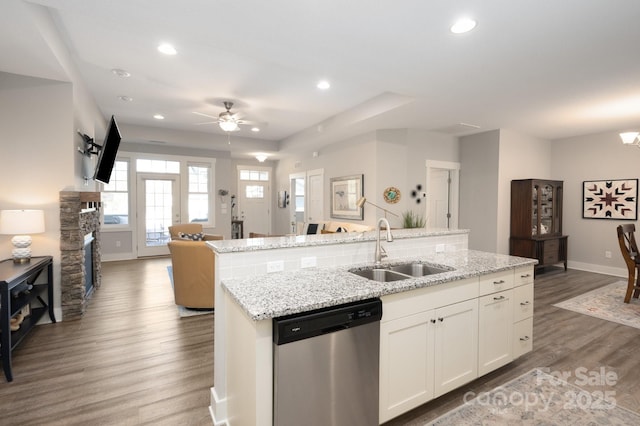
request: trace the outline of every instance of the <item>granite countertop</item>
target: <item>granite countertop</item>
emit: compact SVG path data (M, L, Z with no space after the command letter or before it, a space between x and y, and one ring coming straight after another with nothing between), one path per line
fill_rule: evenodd
M386 295L468 278L494 272L504 271L518 266L535 265L538 260L470 250L462 250L455 252L449 252L413 259L406 258L384 262L383 265L390 265L413 262L424 262L452 268L454 270L438 274L390 282L377 282L352 274L349 270L371 267L372 263L326 268L308 268L295 271L272 273L253 277L229 279L222 282L222 286L247 314L253 320L257 321Z
M328 245L339 243L357 243L365 241L375 241L377 236L375 231L358 233L360 232L324 234L302 235L295 235L276 237L207 241L207 243L212 249L218 253L227 253L277 249L284 248L304 247ZM393 238L398 239L462 234L469 234L469 229L458 229L454 230L444 229L393 229Z

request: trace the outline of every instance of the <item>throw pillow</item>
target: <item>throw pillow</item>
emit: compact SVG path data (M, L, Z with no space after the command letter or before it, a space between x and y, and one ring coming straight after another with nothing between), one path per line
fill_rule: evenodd
M204 239L204 233L197 233L191 234L179 232L178 235L180 239L186 240L199 241L203 241Z

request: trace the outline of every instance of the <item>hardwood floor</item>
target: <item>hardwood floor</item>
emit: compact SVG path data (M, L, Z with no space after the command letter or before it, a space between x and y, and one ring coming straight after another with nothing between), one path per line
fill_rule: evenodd
M168 257L144 260L103 263L102 287L92 297L83 320L37 326L15 351L13 360L14 382L8 383L0 377L0 425L212 425L208 412L210 388L213 382L213 320L212 315L178 318L166 270ZM424 424L462 403L463 395L470 390L477 392L487 391L536 367L573 372L578 366L597 371L601 366L618 374L617 384L606 388L614 391L618 405L636 411L640 405L640 359L634 357L640 350L640 330L553 307L555 303L619 280L615 277L571 270L566 272L551 272L538 275L535 282L534 351L496 371L391 421L387 425L411 425Z
M80 320L37 326L14 352L13 363L14 382L8 383L0 378L0 425L142 425L212 425L208 410L210 389L213 383L213 315L178 318L166 267L171 262L167 257L146 260L103 263L102 287L94 293L84 317Z

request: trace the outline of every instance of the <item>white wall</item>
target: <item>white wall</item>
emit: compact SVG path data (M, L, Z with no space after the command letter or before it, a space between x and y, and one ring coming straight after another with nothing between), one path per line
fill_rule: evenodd
M551 169L554 179L564 180L563 231L568 237L568 248L569 266L574 268L626 276L626 271L617 242L616 226L626 223L634 223L638 229L638 221L582 219L582 188L584 180L631 179L638 179L640 174L640 149L632 146L624 146L621 142L618 133L608 132L552 141L551 149ZM605 251L611 251L612 259L605 258Z
M497 223L499 168L499 144L500 130L494 130L460 138L460 161L461 165L460 178L460 209L459 228L470 230L469 241L469 248L490 252L497 252Z
M3 161L0 170L0 180L2 187L0 194L0 209L21 209L26 208L43 209L45 214L45 233L33 235L32 251L34 256L51 254L54 258L54 287L56 316L61 320L60 297L60 242L59 191L74 185L74 159L72 86L66 83L0 73L0 127L2 131L0 143L0 157ZM11 258L11 236L0 235L0 259Z
M424 189L426 181L425 160L458 161L458 142L456 137L415 129L389 129L366 133L357 137L335 143L319 151L317 157L313 157L311 152L288 157L279 161L276 172L277 190L289 189L289 175L315 169L324 168L325 188L329 188L330 178L364 173L364 193L366 198L379 206L398 214L399 218L387 215L393 227L401 226L401 213L410 209L425 216L425 203L418 204L410 196L411 191L420 183ZM278 233L288 233L290 228L290 217L288 209L277 209L274 223ZM377 218L383 216L383 212L367 203L364 213L364 221L358 222L373 226ZM395 204L389 204L384 201L383 190L390 186L394 186L401 190L401 200ZM324 199L325 220L330 220L330 192L325 190Z
M510 220L510 180L531 178L548 179L553 179L551 172L551 141L532 137L510 130L500 129L498 193L497 224L497 239L496 252L503 254L509 254Z

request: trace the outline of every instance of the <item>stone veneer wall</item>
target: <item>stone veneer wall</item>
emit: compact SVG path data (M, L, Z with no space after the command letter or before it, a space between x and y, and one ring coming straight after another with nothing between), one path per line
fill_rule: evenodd
M101 283L100 214L100 193L92 192L60 191L60 228L61 236L60 240L61 258L61 305L64 320L79 319L84 313L88 302L85 288L84 245L84 236L92 232L95 239L92 243L93 263L93 281L94 289L99 288Z

